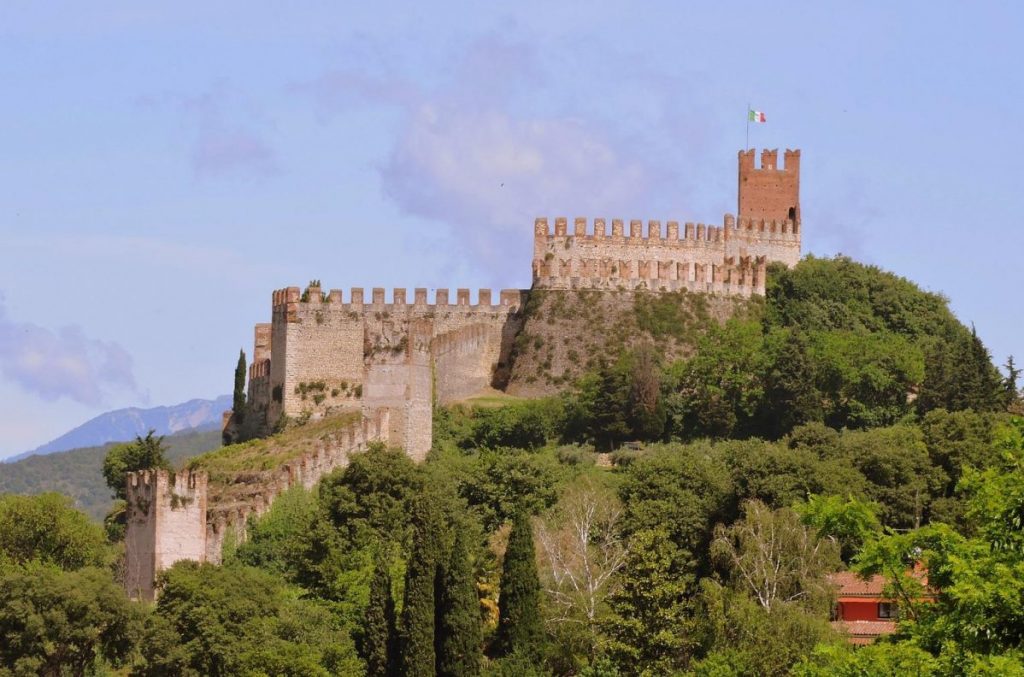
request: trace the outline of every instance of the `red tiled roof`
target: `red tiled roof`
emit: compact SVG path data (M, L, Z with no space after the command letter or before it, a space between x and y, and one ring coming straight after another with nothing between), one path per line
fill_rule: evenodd
M897 624L893 621L833 621L832 626L838 630L848 632L850 644L868 644L881 635L893 633Z
M839 587L838 593L840 598L851 596L865 596L880 597L885 585L885 577L878 575L871 576L868 580L861 579L857 574L851 572L838 572L831 575L830 579Z

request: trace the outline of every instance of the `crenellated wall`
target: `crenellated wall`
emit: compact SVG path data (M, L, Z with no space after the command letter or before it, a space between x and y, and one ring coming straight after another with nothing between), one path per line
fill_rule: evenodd
M264 419L272 425L280 416L322 415L363 406L368 375L376 365L385 368L407 352L411 326L417 324L432 339L473 325L489 332L488 349L472 377L479 382L489 382L492 373L512 347L506 327L522 306L524 291L504 289L495 296L490 290L479 290L473 299L468 289L457 289L453 297L448 290L437 290L430 304L426 288L414 289L411 295L404 289L394 289L388 299L383 288L373 288L368 299L363 288L353 288L346 299L341 290L325 291L313 285L304 290L294 287L277 290L272 294L272 320L268 330L257 330L257 340L269 347L270 363L250 370L250 406L265 412ZM264 347L254 347L254 354L265 354Z
M764 293L766 263L781 262L790 267L799 261L801 250L799 191L800 151L785 150L785 167L778 164L778 150L763 150L760 167L755 166L754 150L740 151L738 158L738 218L726 213L721 226L690 223L651 221L611 219L610 225L605 219L575 218L571 228L566 217L555 218L553 232L546 217L536 219L534 228L533 283L535 288L673 291L686 291L745 296Z
M794 261L791 251L799 258L799 235L790 223L757 223L746 221L738 224L731 215L726 215L723 227L689 223L668 222L664 229L660 221L631 221L627 232L623 220L612 219L610 234L605 219L576 218L570 235L566 217L556 218L553 232L546 217L535 220L533 271L534 287L546 289L588 289L670 291L679 290L745 296L764 293L765 268L769 260Z
M210 486L206 472L182 471L175 474L164 470L147 470L129 473L127 479L127 510L125 587L133 599L154 599L156 575L181 560L220 563L226 538L229 533L239 542L245 541L248 518L264 514L281 493L294 486L313 487L321 478L335 469L347 465L350 454L364 450L374 441L389 443L391 411L380 409L366 414L350 426L319 438L315 450L271 470L249 472L234 478L227 486Z
M352 288L347 299L341 290L324 291L317 281L305 289L289 287L272 292L271 322L256 325L248 391L248 413L224 437L266 435L282 417L318 418L346 412L361 412L361 423L321 440L317 451L273 470L249 472L230 486L208 491L206 474L135 473L129 477L128 568L126 584L133 595L152 598L154 575L179 559L219 562L228 533L244 540L247 517L264 513L281 492L297 483L311 488L325 473L347 463L348 454L376 439L402 448L415 460L423 460L431 447L433 406L469 398L492 386L512 384L511 355L523 323L524 290L478 291L474 303L469 289L437 290L431 304L426 288L392 290ZM567 218L555 218L553 231L545 217L534 221L533 289L626 291L631 309L645 292L689 291L736 298L764 294L768 263L796 264L800 258L799 151L786 150L780 166L777 150L764 150L758 167L752 150L739 152L738 218L726 214L721 225L631 220L575 218L570 232ZM556 337L569 346L581 332ZM580 361L574 347L566 352L565 360ZM620 294L600 294L607 299L617 299ZM717 299L731 305L739 299ZM557 375L563 384L569 371Z

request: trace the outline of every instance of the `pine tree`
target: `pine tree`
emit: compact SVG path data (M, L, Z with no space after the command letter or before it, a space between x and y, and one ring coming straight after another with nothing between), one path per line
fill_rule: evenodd
M363 654L367 664L367 675L374 677L390 677L396 673L398 659L395 608L391 590L391 579L387 559L378 554L374 574L370 586L369 604L366 612L364 629Z
M430 497L424 496L414 517L414 537L411 556L407 566L404 599L401 622L401 674L410 677L418 676L433 677L436 673L435 629L436 617L436 595L441 548L442 524L438 507Z
M479 601L467 546L465 530L459 530L456 534L452 548L442 568L441 583L438 602L439 612L439 624L437 629L438 663L437 672L440 677L472 677L480 674L481 648L482 639Z
M1021 369L1017 368L1014 359L1011 354L1007 360L1005 367L1007 371L1007 375L1004 380L1004 384L1005 398L1007 406L1011 406L1018 400L1019 396L1017 386L1017 382L1021 373Z
M499 622L495 646L498 655L517 654L539 660L543 651L544 634L540 612L540 589L531 524L528 515L520 509L514 519L504 560L500 585L499 608Z
M239 356L234 376L234 385L232 410L235 416L237 422L241 422L244 416L246 404L245 392L246 378L246 358L244 350L240 349Z

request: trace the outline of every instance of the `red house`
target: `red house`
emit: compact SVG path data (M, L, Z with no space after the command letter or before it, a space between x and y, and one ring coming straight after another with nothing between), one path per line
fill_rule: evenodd
M838 597L833 626L848 633L850 643L858 645L871 644L877 637L894 632L897 618L897 606L894 600L883 596L885 581L884 577L876 575L867 580L862 579L852 572L839 572L832 575L831 579L838 587Z

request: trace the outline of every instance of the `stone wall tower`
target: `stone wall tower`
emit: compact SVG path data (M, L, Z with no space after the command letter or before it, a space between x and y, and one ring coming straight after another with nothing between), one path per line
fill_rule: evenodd
M738 184L738 220L790 222L797 226L801 223L799 196L800 151L787 149L784 154L784 166L778 165L778 150L762 150L760 167L755 167L755 150L739 151Z

